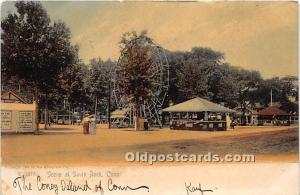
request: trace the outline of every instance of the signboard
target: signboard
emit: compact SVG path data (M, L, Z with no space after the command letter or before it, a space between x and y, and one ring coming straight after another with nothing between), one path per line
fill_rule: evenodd
M1 113L1 122L0 124L1 130L9 130L11 129L12 119L12 113L13 112L9 111L2 110Z
M32 130L33 128L33 112L31 111L20 111L19 114L19 129L22 130Z
M1 102L1 130L6 132L11 131L19 132L20 131L34 131L35 129L35 104L31 104L11 103L5 103Z

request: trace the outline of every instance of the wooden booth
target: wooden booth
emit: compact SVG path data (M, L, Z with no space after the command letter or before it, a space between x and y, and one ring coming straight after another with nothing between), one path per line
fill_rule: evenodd
M19 96L14 93L10 91L6 92L1 95L1 118L0 123L1 133L6 132L34 132L35 130L35 118L36 112L35 101L31 104L26 103L26 101Z
M164 109L163 108L163 112L169 113L170 129L179 130L228 130L231 122L230 118L230 114L232 114L236 111L225 107L219 104L216 104L202 98L196 97L196 98L174 105Z
M130 109L128 108L124 108L122 109L118 109L112 112L110 118L111 122L111 126L114 127L120 128L125 127L129 127L129 126L131 122L130 113L129 115Z

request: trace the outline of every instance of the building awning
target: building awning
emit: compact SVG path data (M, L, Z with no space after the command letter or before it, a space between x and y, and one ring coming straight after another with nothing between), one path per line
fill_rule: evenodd
M257 114L258 115L270 115L268 116L272 115L283 116L289 115L288 113L274 106L269 106L271 107L268 107L259 111Z
M217 112L234 113L235 111L219 104L214 103L202 98L196 97L196 98L177 104L164 109L163 108L163 112L206 112L204 111L213 112Z
M121 109L118 109L112 112L111 114L111 118L125 118L127 114L127 113L129 110L129 108L125 108Z

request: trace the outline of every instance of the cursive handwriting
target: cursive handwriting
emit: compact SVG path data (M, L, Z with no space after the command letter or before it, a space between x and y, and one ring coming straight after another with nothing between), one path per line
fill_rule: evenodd
M213 190L209 189L202 189L202 187L200 183L199 182L198 186L192 186L191 181L189 184L185 183L185 184L187 195L191 194L190 193L198 191L201 192L201 195L204 195L205 192L213 192Z
M101 195L105 194L104 193L104 189L103 189L101 180L100 179L99 184L96 184L95 187L95 192L100 192Z
M74 185L72 181L70 179L68 183L66 181L62 180L61 181L61 187L62 191L70 191L74 192L81 191L90 191L91 189L89 185L88 184L87 180L86 180L84 185Z
M21 177L16 177L13 182L13 186L14 188L18 188L19 189L21 194L22 194L23 190L26 191L32 191L31 183L30 182L26 183L26 180L24 175Z
M131 187L127 185L121 186L123 185L119 185L113 184L111 177L109 180L108 178L108 187L109 191L118 191L116 190L123 191L132 190L147 189L148 193L149 191L149 187L147 186L143 186L145 185L136 187Z
M67 180L60 179L60 183L48 183L42 180L41 176L36 176L36 181L35 185L32 186L32 184L24 178L28 178L23 175L21 178L21 176L17 177L13 180L13 187L19 190L19 191L21 195L26 191L31 191L36 190L42 192L40 191L45 191L52 192L58 195L61 192L65 191L78 192L80 195L82 191L83 192L89 191L98 192L102 195L104 194L104 189L102 186L102 182L100 179L93 190L86 179L84 183L78 184L74 184L72 180L69 179ZM111 178L108 178L107 182L107 186L105 186L108 191L127 191L132 190L130 191L145 189L149 192L150 187L143 185L135 187L134 187L127 185L119 185L114 183Z
M47 190L52 191L52 190L56 193L54 194L58 194L58 185L56 184L48 183L44 183L41 181L41 177L39 176L37 176L37 189L40 191L45 191Z

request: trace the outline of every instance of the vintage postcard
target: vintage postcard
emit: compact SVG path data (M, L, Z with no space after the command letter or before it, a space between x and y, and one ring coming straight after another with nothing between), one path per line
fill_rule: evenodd
M298 2L294 1L2 1L1 9L1 193L5 195L177 195L299 195L299 116L298 39Z

